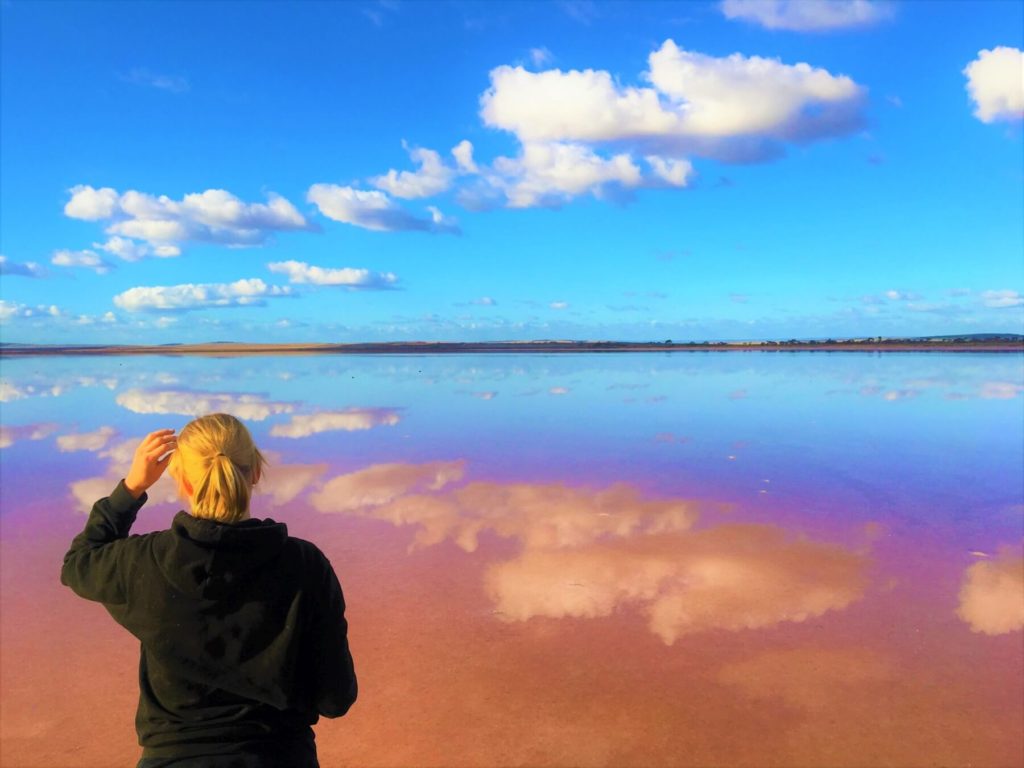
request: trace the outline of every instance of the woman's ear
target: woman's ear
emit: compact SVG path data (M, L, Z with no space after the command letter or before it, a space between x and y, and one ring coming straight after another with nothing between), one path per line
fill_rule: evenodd
M256 485L260 481L262 474L260 467L256 466L252 472L252 485Z
M177 478L178 482L178 491L180 496L186 501L190 501L193 494L193 488L187 479L183 474Z

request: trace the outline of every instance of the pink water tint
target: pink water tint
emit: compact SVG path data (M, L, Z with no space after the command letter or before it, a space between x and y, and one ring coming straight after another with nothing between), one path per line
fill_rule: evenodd
M799 376L791 386L807 390L795 406L787 398L765 401L766 379L710 370L708 376L732 377L708 396L698 377L671 379L666 401L617 411L600 375L579 380L558 369L536 382L541 392L569 381L565 396L492 400L431 390L414 377L373 380L364 390L301 406L304 412L401 405L400 424L289 440L269 434L290 415L251 424L259 444L279 453L270 475L302 482L276 507L271 492L257 497L255 514L286 521L292 533L316 542L332 560L345 589L361 695L348 717L316 726L323 766L521 765L700 766L1024 765L1024 656L1020 630L999 627L1018 582L976 607L976 627L958 614L970 567L1020 558L1018 423L1005 418L1019 402L850 399L815 399L814 380ZM61 557L84 520L67 492L70 481L111 472L105 462L26 438L4 452L0 635L0 765L130 765L139 755L133 727L138 646L99 606L79 600L57 582ZM370 493L371 501L318 511L317 495L341 474L351 478L384 461L401 468L338 486ZM97 416L133 435L164 425L165 416L138 417L118 410L90 390ZM149 505L140 515L136 532L165 527L177 507ZM268 398L297 403L316 396L319 378L280 392L266 384ZM824 371L848 358L799 360ZM14 423L53 420L43 409ZM672 504L696 500L693 519ZM658 441L659 432L686 436L688 441ZM223 386L238 390L246 379L234 375ZM5 420L28 401L5 404ZM786 410L815 413L814 419L794 419ZM657 604L669 618L651 619Z
M322 765L854 765L897 764L1012 765L1020 756L1021 661L1019 633L990 637L973 632L953 614L965 560L941 541L848 529L840 546L866 553L865 594L843 609L754 629L713 629L685 634L669 645L650 632L638 604L625 604L606 616L502 620L484 588L487 569L519 555L523 541L484 531L471 552L448 539L410 550L416 525L398 526L372 515L325 514L295 503L269 515L287 521L293 534L317 541L334 563L348 596L352 644L363 693L348 717L317 726ZM137 692L137 645L99 606L79 600L57 583L60 557L83 519L68 515L63 494L5 513L3 542L3 765L129 765L138 755L132 724ZM742 509L704 514L695 530L715 531L758 513ZM172 509L143 510L138 530L160 527ZM39 486L23 475L13 490Z

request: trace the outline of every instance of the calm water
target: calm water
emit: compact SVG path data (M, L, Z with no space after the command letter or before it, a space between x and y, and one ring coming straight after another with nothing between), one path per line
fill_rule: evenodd
M285 521L291 533L315 541L331 559L346 591L361 697L348 717L316 726L324 766L1013 765L1024 763L1024 368L1019 354L679 353L543 356L28 359L3 361L0 673L3 766L128 765L136 758L137 643L98 606L79 600L58 583L61 558L90 505L126 472L136 441L152 429L183 426L192 415L223 409L245 419L273 462L253 515ZM163 480L138 518L136 533L165 527L177 508Z

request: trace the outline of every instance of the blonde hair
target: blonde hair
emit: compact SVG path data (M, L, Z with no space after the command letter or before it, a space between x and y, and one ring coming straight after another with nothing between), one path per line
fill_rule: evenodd
M230 414L216 413L198 418L188 423L178 435L177 448L170 461L169 471L183 489L182 479L186 480L192 489L190 499L193 516L228 523L240 522L248 517L252 487L262 474L266 461L255 445L249 432L243 423Z

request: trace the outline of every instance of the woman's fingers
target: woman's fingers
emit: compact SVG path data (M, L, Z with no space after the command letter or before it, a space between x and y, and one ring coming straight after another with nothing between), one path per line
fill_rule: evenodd
M150 449L146 452L146 456L156 458L168 454L176 448L176 440L172 439L161 442Z

